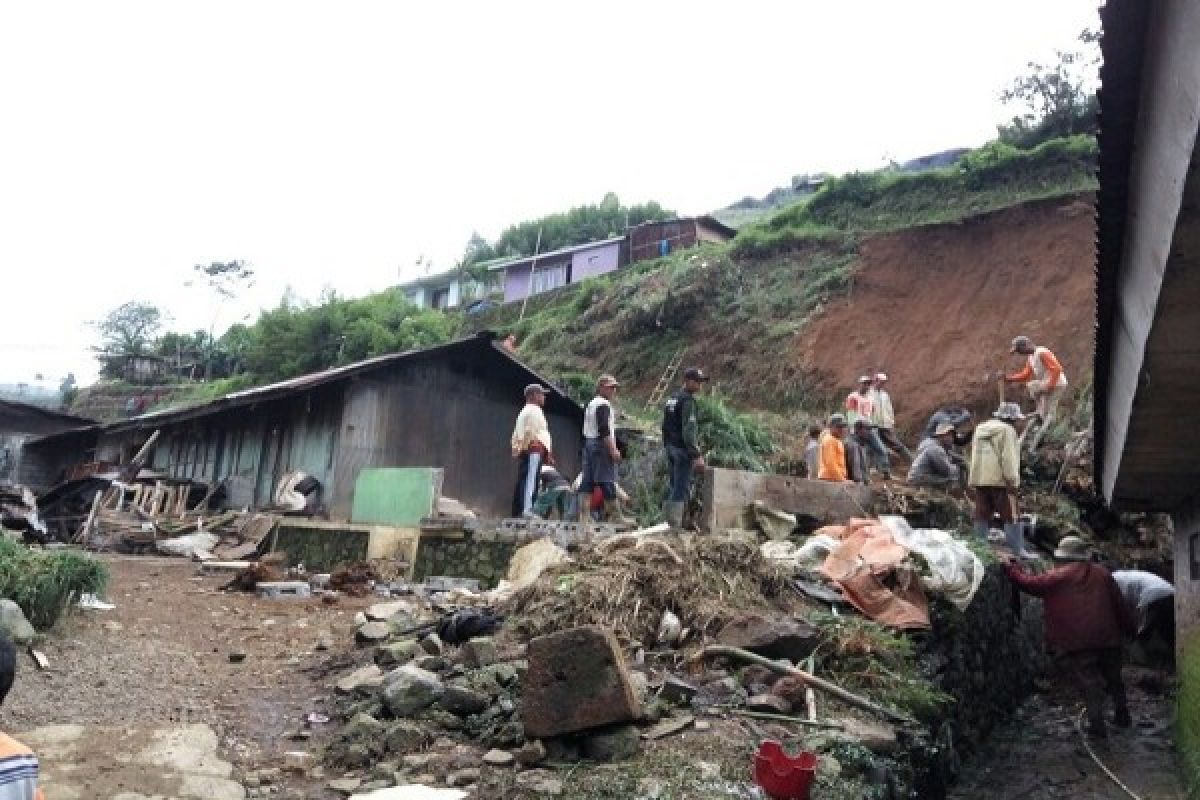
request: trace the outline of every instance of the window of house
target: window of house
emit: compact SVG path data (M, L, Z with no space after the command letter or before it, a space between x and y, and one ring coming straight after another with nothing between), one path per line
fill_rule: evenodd
M450 289L447 287L434 290L431 296L431 307L435 309L445 309L449 306Z
M539 267L533 274L531 294L536 294L566 285L568 281L567 264L563 263L543 268Z

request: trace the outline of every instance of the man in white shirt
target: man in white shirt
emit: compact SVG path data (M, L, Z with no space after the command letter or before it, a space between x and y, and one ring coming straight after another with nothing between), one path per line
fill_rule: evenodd
M518 460L518 472L512 507L512 517L533 515L534 501L541 465L553 462L552 441L543 409L546 391L540 384L530 384L523 389L526 404L517 417L511 440L512 456Z

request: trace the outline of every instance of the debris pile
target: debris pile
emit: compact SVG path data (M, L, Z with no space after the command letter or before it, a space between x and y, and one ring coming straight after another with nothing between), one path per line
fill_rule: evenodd
M45 543L47 535L47 528L40 517L35 496L27 487L0 483L0 529L21 534L26 541L34 541Z

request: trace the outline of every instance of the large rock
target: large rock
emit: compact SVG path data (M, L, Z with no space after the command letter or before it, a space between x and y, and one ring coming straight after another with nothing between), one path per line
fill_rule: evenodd
M385 674L382 693L384 704L392 714L399 717L408 716L430 706L440 698L444 691L444 686L438 677L434 674L411 665L405 665Z
M794 662L807 658L819 642L819 633L814 626L784 615L771 615L747 611L725 625L718 634L717 640L720 644L741 648L772 659L787 659Z
M445 690L439 701L440 706L447 711L458 716L468 716L480 713L490 705L490 699L488 695L460 685L449 685Z
M526 735L531 738L545 738L633 720L640 716L641 710L618 643L612 631L599 626L583 626L539 637L529 642L528 653L529 666L522 683L521 717Z
M14 644L23 646L31 643L36 635L36 631L26 618L22 610L14 601L7 599L0 599L0 632L7 636Z
M386 751L393 754L405 754L415 751L428 744L431 737L422 727L406 720L400 720L391 724L386 731Z
M415 640L408 640L379 646L375 651L374 657L375 663L384 668L399 666L410 662L419 655L424 656L424 651Z
M377 603L369 607L365 613L368 620L373 621L387 621L398 614L402 613L410 617L415 613L416 609L412 602L404 600Z
M368 643L378 643L387 640L392 633L390 626L386 622L372 621L361 626L356 633L356 638L359 642Z
M383 684L384 674L378 666L372 664L354 671L336 681L336 689L342 693L371 693Z
M619 725L589 734L582 741L582 754L588 759L601 762L623 761L636 757L639 751L640 737L638 729L631 725Z

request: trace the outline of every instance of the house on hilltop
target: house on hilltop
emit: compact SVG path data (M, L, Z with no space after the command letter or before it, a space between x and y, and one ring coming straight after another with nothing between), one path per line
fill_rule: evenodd
M382 467L428 467L444 469L442 491L483 515L498 517L509 514L515 470L509 443L513 422L524 403L522 389L531 382L548 383L496 342L488 333L425 349L392 354L235 393L201 405L148 413L92 430L93 458L104 463L126 464L156 429L161 433L146 466L171 478L225 484L228 507L267 507L283 476L299 470L318 480L322 505L334 521L350 520L356 482L362 469ZM583 411L562 392L552 387L544 407L555 444L556 455L565 472L577 471ZM56 453L59 436L37 441L36 446ZM87 452L87 446L76 445L76 453Z
M493 287L489 284L477 281L460 269L456 268L451 270L425 276L398 286L398 290L404 293L407 300L417 307L443 310L455 308L482 299L488 295Z
M643 223L629 228L624 235L539 254L495 262L487 269L504 275L504 302L511 302L582 281L587 278L612 272L630 263L652 259L705 242L724 242L732 238L737 231L710 216L702 216Z

